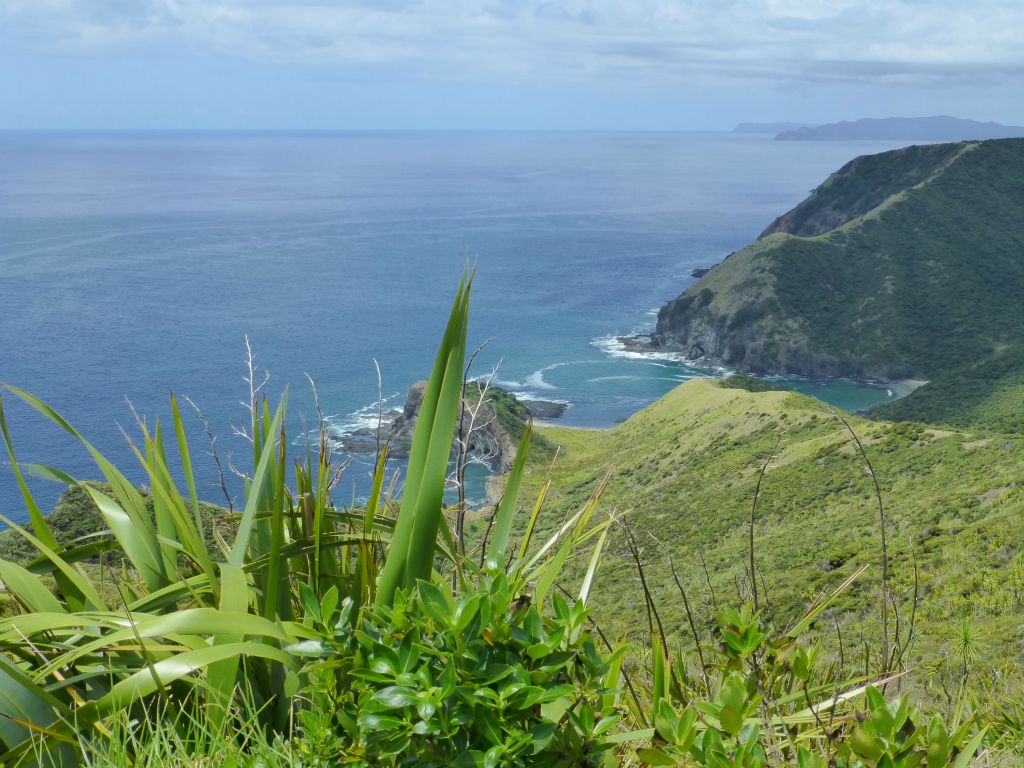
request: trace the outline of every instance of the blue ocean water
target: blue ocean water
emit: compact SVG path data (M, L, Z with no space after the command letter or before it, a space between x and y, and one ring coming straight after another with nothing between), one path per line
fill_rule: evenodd
M470 344L492 339L476 363L480 375L499 365L496 378L513 391L571 403L562 420L570 425L609 426L635 412L690 376L712 374L669 361L624 356L611 341L616 335L653 328L655 309L690 285L690 269L711 265L752 240L774 217L793 206L831 172L856 155L891 148L881 143L773 142L768 136L680 133L0 133L0 380L29 390L50 403L120 467L137 466L120 428L135 430L129 403L150 421L169 417L168 393L186 394L202 407L219 438L219 450L245 467L246 446L230 427L245 422L245 335L250 339L273 396L290 387L289 430L295 436L316 416L305 373L316 379L323 407L339 430L359 422L378 395L374 359L380 364L388 406L400 407L406 388L427 373L466 254L477 267ZM4 401L20 462L48 463L83 479L99 476L85 451L73 439L7 394ZM864 408L887 398L885 389L852 383L794 382L794 386L845 408ZM220 498L200 425L189 413L202 495ZM17 521L27 516L10 469L0 465L0 513ZM355 462L345 481L357 496L365 485L366 464ZM60 489L45 481L31 481L43 507L51 506Z

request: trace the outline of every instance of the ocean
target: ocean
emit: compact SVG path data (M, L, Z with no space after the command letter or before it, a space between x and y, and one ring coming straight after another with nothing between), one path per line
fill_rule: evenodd
M245 467L246 446L231 427L244 422L246 336L273 399L289 387L289 433L297 443L316 415L306 374L316 381L322 407L338 432L366 424L378 396L374 359L381 368L386 408L401 407L408 386L427 375L457 282L466 262L476 266L470 346L483 344L474 370L523 395L569 403L561 422L594 428L614 425L689 378L719 373L625 353L614 337L652 329L657 308L691 284L690 270L711 265L749 242L831 173L855 156L895 147L881 142L773 142L770 136L717 133L160 133L8 133L0 133L0 379L45 399L134 480L144 478L121 429L135 435L133 409L150 423L169 417L169 394L187 395L204 409L223 457ZM9 394L4 403L19 461L49 464L84 480L100 474L80 444ZM867 383L791 381L789 385L846 409L860 409L886 400L892 393ZM200 423L187 412L201 496L222 500ZM5 455L0 466L0 514L19 522L28 517ZM357 456L345 476L340 501L357 499L366 488L367 460ZM44 510L53 506L61 488L33 477L30 484Z

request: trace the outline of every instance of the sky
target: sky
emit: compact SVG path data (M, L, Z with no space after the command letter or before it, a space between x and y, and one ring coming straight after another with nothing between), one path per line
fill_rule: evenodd
M454 129L723 130L743 121L826 122L863 117L949 115L1024 125L1024 0L499 0L0 0L0 129Z

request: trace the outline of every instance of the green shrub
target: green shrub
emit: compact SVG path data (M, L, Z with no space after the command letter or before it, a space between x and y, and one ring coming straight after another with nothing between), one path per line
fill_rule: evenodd
M553 615L543 615L532 601L525 582L497 573L484 576L477 585L454 594L446 584L420 581L410 593L397 592L394 607L378 606L360 616L349 602L337 612L313 608L323 639L298 646L297 651L314 657L306 669L309 684L303 693L311 705L301 713L303 748L322 763L373 766L598 766L613 745L607 740L618 720L612 692L606 689L609 666L584 627L588 614L582 601L571 604L557 592L552 597Z
M796 765L802 768L935 768L967 766L978 750L987 732L970 717L958 719L949 727L939 714L928 719L903 696L889 700L877 689L891 682L887 675L871 684L865 678L840 680L833 665L822 665L820 648L799 638L848 582L825 601L820 601L788 631L778 631L748 604L739 610L726 610L718 613L717 641L697 675L690 672L681 658L671 666L658 643L654 643L653 746L638 750L638 758L647 765L698 766L702 768L761 768Z

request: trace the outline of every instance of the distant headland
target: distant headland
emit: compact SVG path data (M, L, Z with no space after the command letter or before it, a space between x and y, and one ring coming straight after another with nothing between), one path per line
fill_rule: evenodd
M933 142L947 142L1024 137L1024 127L1003 125L995 122L983 122L946 116L905 118L895 117L878 119L865 118L854 121L844 121L816 126L800 126L780 129L774 139L783 141L817 140L903 140Z
M733 130L732 133L764 133L777 134L782 132L815 127L811 124L796 122L768 122L764 123L752 122L746 122L738 124Z

